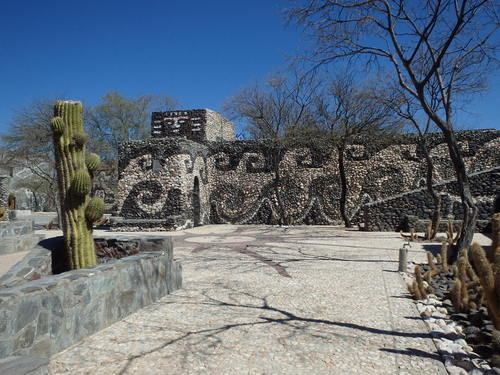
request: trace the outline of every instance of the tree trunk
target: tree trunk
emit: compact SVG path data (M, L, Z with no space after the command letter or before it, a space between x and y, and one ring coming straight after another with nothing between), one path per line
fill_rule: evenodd
M471 192L469 179L467 175L467 170L454 133L451 129L451 125L444 128L441 128L449 149L450 157L454 167L456 174L459 191L462 202L463 212L463 217L462 226L459 238L456 245L451 247L449 253L449 263L454 262L457 258L459 252L470 247L476 227L478 212Z
M32 191L34 202L34 210L35 212L40 211L40 209L36 193L33 191Z
M275 154L276 159L274 165L275 171L275 192L278 205L279 215L279 225L288 225L288 220L285 208L283 203L281 197L279 190L279 187L281 180L280 172L279 167L279 163L281 159L282 148L281 145L278 145Z
M345 143L341 143L343 144L337 147L338 153L338 158L339 170L341 185L341 195L339 205L340 203L340 213L343 220L346 228L351 228L351 223L346 211L347 211L346 207L347 203L347 179L345 167L345 147L346 149Z
M434 204L434 208L431 219L431 226L428 240L429 239L433 239L436 235L439 229L439 225L441 217L441 199L439 195L435 190L433 185L433 181L434 165L431 157L430 156L425 138L422 135L420 138L420 142L424 156L426 160L426 184L427 190L431 196Z

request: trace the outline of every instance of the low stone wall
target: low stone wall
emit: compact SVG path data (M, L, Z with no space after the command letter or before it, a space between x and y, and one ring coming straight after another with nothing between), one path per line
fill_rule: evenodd
M0 370L2 375L48 375L48 366L49 362L48 359L43 358L37 358L21 356L12 356L4 359L0 359Z
M429 219L434 208L432 200L426 188L420 188L385 199L365 204L363 208L364 229L368 231L396 231L408 229L408 216L415 221ZM494 211L494 199L500 188L500 166L481 172L470 174L471 191L475 199L479 214L478 218L480 226L479 230L486 226ZM457 181L447 181L434 186L441 196L442 204L442 219L460 219L463 215L463 211Z
M28 209L24 210L9 210L9 219L14 220L20 220L25 219L25 220L30 216L32 215L32 211Z
M162 251L146 252L92 267L49 276L36 280L0 289L0 358L15 356L48 357L121 319L182 286L181 264L174 260L170 238ZM148 241L152 248L166 240Z
M28 220L24 221L19 220L17 221L6 221L0 222L0 254L4 254L27 251L33 249L39 240L38 236L34 234L33 226L33 222Z
M41 278L52 274L52 255L51 251L39 245L37 245L34 249L29 252L21 261L17 263L5 274L0 279L0 288L3 288L17 286L30 281L37 280Z

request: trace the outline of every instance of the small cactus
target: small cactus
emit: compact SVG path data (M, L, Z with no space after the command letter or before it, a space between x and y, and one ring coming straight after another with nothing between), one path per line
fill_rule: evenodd
M428 251L426 252L428 264L431 270L437 270L437 268L433 260L433 256L431 252Z
M495 213L497 214L494 214L491 221L492 233L492 242L491 251L489 254L489 258L490 262L494 262L494 254L495 254L500 251L500 213Z
M92 223L92 224L96 222L103 216L104 210L104 202L101 198L97 198L95 197L91 199L90 199L85 210L85 216L87 220L88 221Z
M416 265L414 270L415 274L415 284L414 288L415 294L416 299L423 299L427 297L427 291L423 283L422 273L421 272L420 266Z
M453 286L450 292L451 300L454 308L456 312L460 312L463 310L462 299L462 283L458 277L455 277Z
M455 277L453 286L450 292L452 302L454 307L457 312L467 311L470 307L470 298L468 289L467 276L468 259L465 251L460 254L457 264L457 272L455 273Z
M441 247L440 256L442 263L443 270L446 274L449 270L448 265L448 246L449 246L448 242L443 242Z
M100 158L97 154L93 153L91 153L86 155L85 163L89 171L95 171L99 166L101 162L100 163Z

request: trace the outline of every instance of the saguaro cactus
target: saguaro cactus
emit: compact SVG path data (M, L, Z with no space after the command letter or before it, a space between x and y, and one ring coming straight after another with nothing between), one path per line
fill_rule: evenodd
M92 224L102 216L104 208L102 199L89 197L91 191L93 170L97 168L99 164L98 156L94 154L85 155L85 147L88 137L83 128L83 108L81 102L75 101L57 101L54 107L54 118L50 121L52 126L61 210L61 218L68 266L72 269L87 267L97 264L92 233Z

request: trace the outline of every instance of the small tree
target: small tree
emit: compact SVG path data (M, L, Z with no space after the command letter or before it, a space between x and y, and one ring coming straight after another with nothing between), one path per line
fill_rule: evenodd
M318 126L320 133L326 134L334 143L337 149L340 180L341 184L340 213L346 227L351 227L351 218L347 211L348 181L345 158L347 146L354 138L390 132L399 130L401 125L392 108L374 94L377 90L373 83L363 84L356 82L352 73L344 73L337 76L327 87L324 93L316 98L315 105L315 111L318 122Z
M427 234L427 239L434 239L438 231L441 218L441 197L434 187L435 182L434 177L435 169L434 162L430 154L428 142L428 135L433 128L433 123L430 118L422 111L415 99L407 94L401 87L392 81L386 89L379 91L379 98L388 106L402 119L408 123L417 131L417 138L418 146L424 157L426 165L426 171L425 176L426 188L433 202L434 206L431 216L431 222L429 230ZM438 87L434 84L427 87L429 98L431 99L429 103L434 111L439 111L440 99Z
M473 199L466 167L454 131L454 119L455 101L459 94L474 92L480 79L492 66L498 46L492 42L492 35L499 29L498 2L486 0L427 0L423 1L405 0L308 0L304 6L299 6L289 12L289 18L304 26L316 43L312 58L319 63L329 63L339 58L367 57L366 63L379 62L392 68L402 89L417 101L424 112L443 133L455 171L464 213L460 238L455 248L449 252L451 259L455 259L459 250L469 247L474 233L477 217L477 209ZM441 100L440 110L433 109L426 89L433 81L437 83Z
M176 100L166 95L145 95L134 98L128 98L117 92L110 92L101 98L101 103L94 107L87 108L85 121L90 137L89 148L94 152L99 153L104 161L117 161L117 152L119 143L126 141L144 139L149 138L150 132L151 112L156 111L162 111L173 109L177 102Z
M237 120L246 120L249 125L245 128L252 138L272 140L271 154L274 178L274 190L279 212L279 224L289 224L290 220L283 203L280 188L282 178L279 166L289 141L305 127L312 122L312 115L310 109L316 90L319 85L315 80L313 75L302 75L297 71L293 71L288 75L283 73L273 75L267 78L264 85L258 84L244 88L226 101L223 108L230 119Z
M51 142L51 137L50 120L52 116L53 108L53 100L49 98L40 98L32 101L29 105L21 107L15 111L11 120L8 133L1 136L1 140L5 147L8 155L8 166L12 168L20 168L29 170L32 174L32 178L26 177L19 181L17 187L24 187L30 189L33 193L45 194L54 205L52 208L57 206L57 184L55 170L55 164Z

